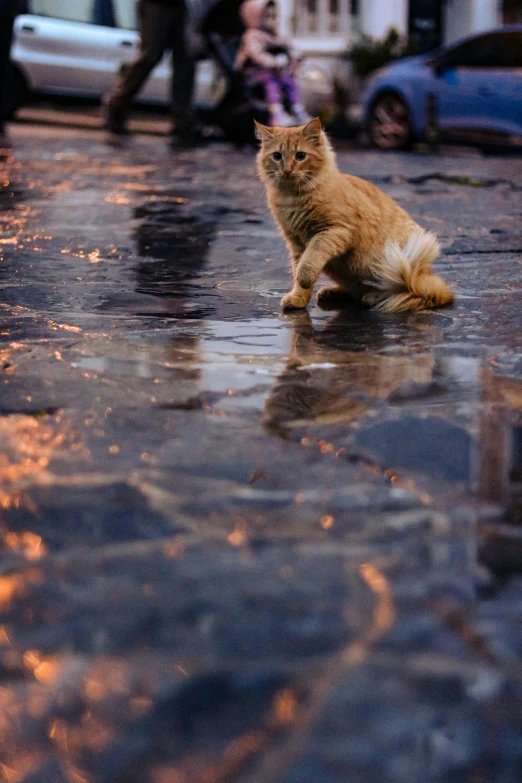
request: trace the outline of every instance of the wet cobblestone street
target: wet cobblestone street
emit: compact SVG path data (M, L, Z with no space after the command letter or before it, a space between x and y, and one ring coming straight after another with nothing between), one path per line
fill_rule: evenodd
M340 169L370 179L399 201L423 226L437 232L444 250L436 268L457 292L456 304L448 309L402 315L379 314L356 307L281 315L278 300L291 286L286 251L266 208L263 189L255 176L253 152L218 144L172 155L161 138L134 136L116 148L100 132L13 125L13 149L0 160L0 782L15 783L520 783L522 773L522 157L340 152Z

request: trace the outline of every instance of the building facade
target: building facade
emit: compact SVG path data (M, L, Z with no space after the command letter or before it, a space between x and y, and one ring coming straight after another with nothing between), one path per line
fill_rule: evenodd
M282 32L295 38L297 46L304 51L311 51L324 54L344 51L364 33L378 39L383 36L394 26L400 33L413 39L420 50L427 50L443 43L450 43L466 35L506 24L522 22L522 0L280 0Z
M420 50L428 50L442 43L449 43L463 36L503 24L522 22L522 0L279 0L282 33L295 39L297 47L305 52L321 54L336 54L346 51L363 33L379 39L393 27L413 41ZM135 0L41 0L29 0L32 12L79 21L91 21L94 14L99 23L131 28L136 26ZM103 20L114 17L114 22Z

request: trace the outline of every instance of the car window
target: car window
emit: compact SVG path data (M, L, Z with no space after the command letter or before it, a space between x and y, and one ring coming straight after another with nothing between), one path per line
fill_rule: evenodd
M62 0L30 0L29 9L32 14L68 21L93 24L112 27L116 25L113 6L113 0Z
M122 29L131 30L137 30L138 26L137 13L137 5L135 0L113 0L113 4L116 18L116 25Z
M499 33L486 35L466 42L446 52L444 59L451 67L500 68L507 68L522 67L522 33Z
M504 39L505 57L508 64L507 67L522 68L522 33L516 32L510 32L501 37Z

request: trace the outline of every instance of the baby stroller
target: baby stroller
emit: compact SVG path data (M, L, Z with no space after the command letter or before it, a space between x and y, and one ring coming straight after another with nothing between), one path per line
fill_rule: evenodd
M254 133L254 119L263 124L268 124L269 115L262 85L249 86L241 74L234 70L234 63L244 28L238 11L242 0L219 0L214 4L200 0L189 0L190 6L208 50L220 68L227 82L227 88L225 94L217 106L208 112L202 119L219 127L228 139L240 145L253 142L255 138Z

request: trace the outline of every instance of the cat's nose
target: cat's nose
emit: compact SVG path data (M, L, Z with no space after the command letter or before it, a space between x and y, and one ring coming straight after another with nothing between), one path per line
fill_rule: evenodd
M283 169L283 174L288 177L291 173L291 169Z

